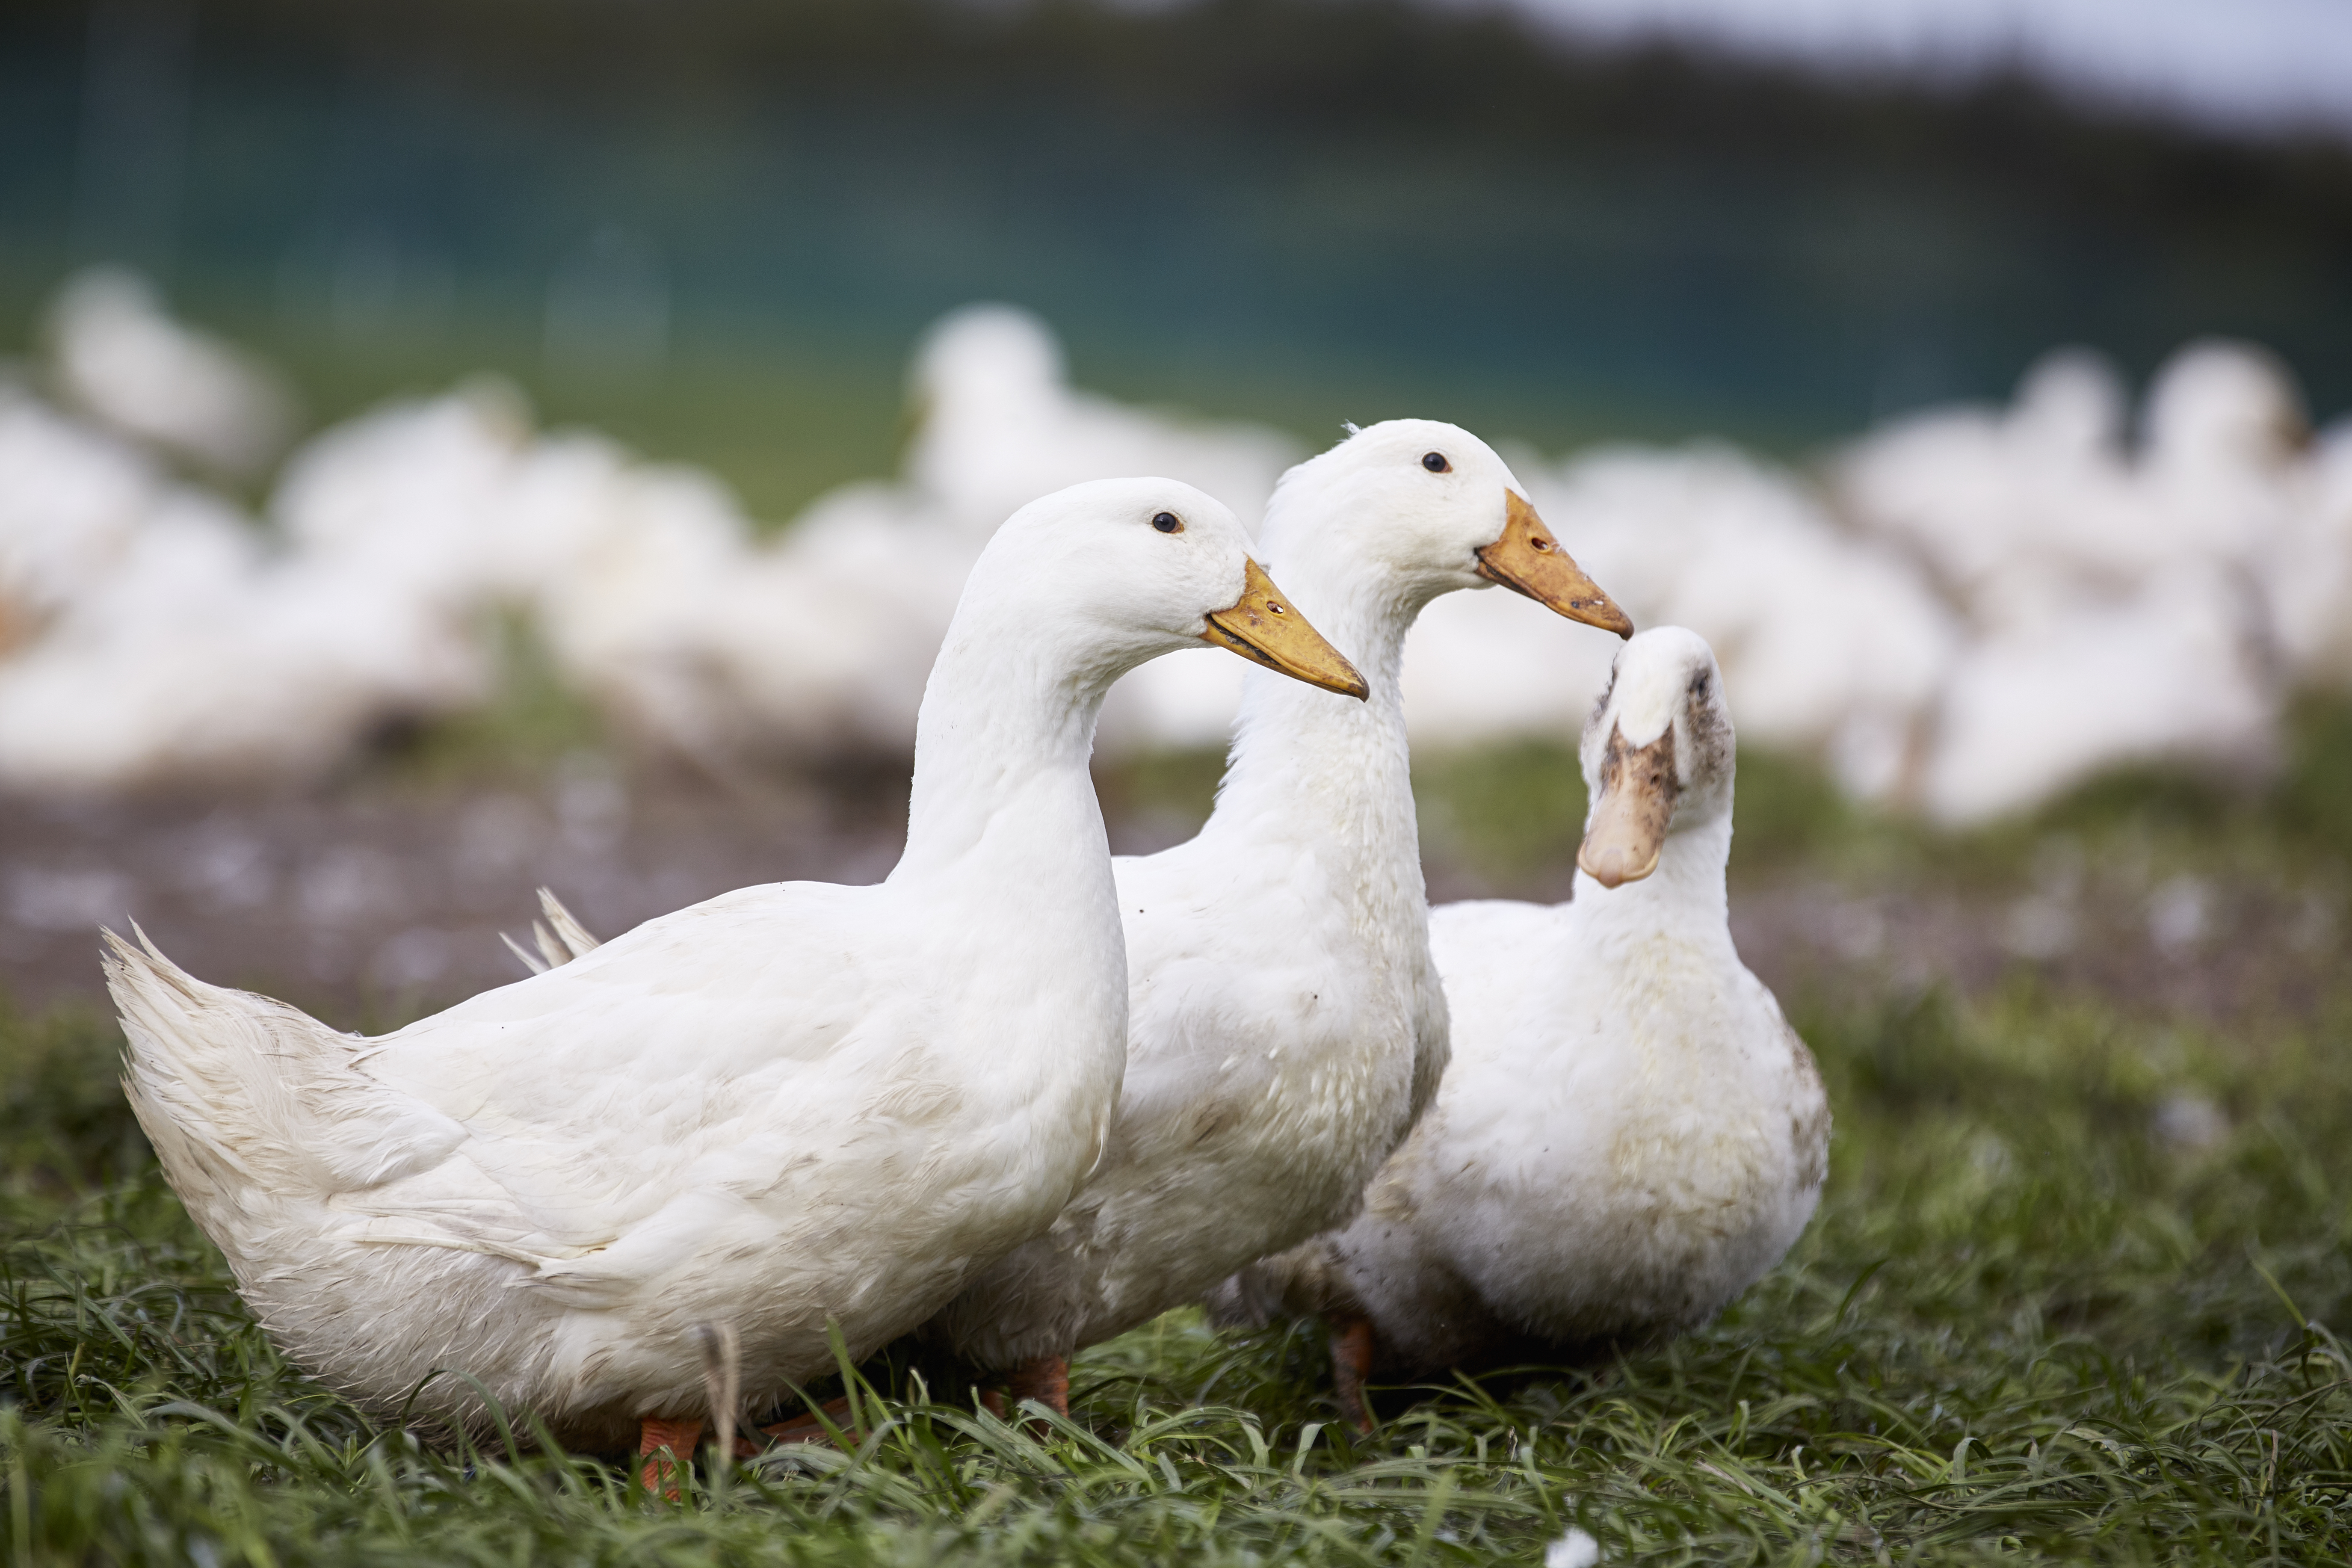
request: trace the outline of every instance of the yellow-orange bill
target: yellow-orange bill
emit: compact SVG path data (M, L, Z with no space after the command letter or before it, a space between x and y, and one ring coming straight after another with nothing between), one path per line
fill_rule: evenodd
M1612 727L1601 770L1601 796L1591 815L1578 857L1579 867L1604 887L1612 889L1648 877L1656 868L1679 786L1675 763L1673 729L1670 725L1656 740L1639 749L1625 744L1621 732Z
M1363 700L1370 689L1359 672L1290 604L1255 560L1248 561L1244 595L1232 607L1210 615L1203 640L1235 652L1308 684Z
M1507 491L1507 528L1500 539L1478 551L1479 574L1545 605L1559 615L1630 638L1635 630L1631 620L1559 545L1529 502L1516 493Z

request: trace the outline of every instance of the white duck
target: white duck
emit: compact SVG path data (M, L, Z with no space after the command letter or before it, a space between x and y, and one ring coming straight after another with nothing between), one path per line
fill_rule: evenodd
M1966 405L1933 408L1890 422L1855 442L1829 466L1831 489L1844 513L1861 526L1915 552L1964 606L2016 594L2019 579L2063 572L2136 576L2146 543L2130 502L2129 477L2121 443L2126 398L2120 378L2105 360L2086 350L2068 348L2044 355L2022 377L2012 405L1999 410Z
M1363 1426L1362 1377L1377 1363L1408 1376L1691 1327L1713 1315L1780 1258L1811 1217L1823 1183L1830 1115L1814 1062L1768 991L1740 963L1727 928L1725 869L1732 829L1734 738L1715 660L1704 639L1678 626L1644 631L1620 650L1612 685L1584 731L1581 758L1592 804L1572 901L1554 907L1487 900L1433 909L1431 938L1453 1016L1453 1058L1432 1110L1369 1187L1361 1215L1348 1226L1255 1267L1217 1293L1220 1317L1246 1320L1272 1302L1333 1315L1335 1367L1349 1415Z
M529 407L517 394L492 380L478 380L429 400L394 400L318 436L289 458L272 499L271 515L293 548L314 559L343 564L370 577L385 595L400 595L446 612L472 614L500 599L514 603L562 563L560 554L518 548L530 510L519 502L520 475L536 453ZM593 505L574 505L573 515L595 516Z
M1631 626L1546 531L1507 465L1479 438L1451 424L1402 419L1370 427L1287 472L1276 490L1264 530L1273 557L1308 587L1316 615L1356 654L1371 694L1360 705L1276 681L1252 679L1213 815L1195 839L1158 855L1115 863L1129 952L1131 1019L1126 1080L1100 1168L1052 1229L978 1278L928 1331L980 1369L1011 1371L1013 1394L1065 1403L1067 1354L1192 1300L1243 1264L1345 1219L1370 1175L1427 1104L1445 1061L1445 1005L1428 952L1423 891L1398 677L1403 638L1423 605L1442 594L1503 582L1580 621L1629 634ZM1540 671L1508 669L1496 679L1540 679Z
M100 266L84 269L68 280L51 307L49 322L56 376L68 396L82 408L121 431L183 458L233 473L251 473L264 467L281 448L294 424L293 401L278 375L244 351L173 319L148 279L122 267Z
M114 574L136 543L142 525L172 492L148 459L120 442L69 421L28 395L0 381L0 657L33 640L44 626Z
M1123 404L1070 384L1063 347L1049 326L1030 311L1006 304L981 303L952 310L929 329L914 358L911 393L921 417L904 465L912 489L945 509L957 525L983 538L1024 496L1109 473L1145 471L1168 474L1216 496L1254 529L1276 480L1301 455L1294 439L1262 426L1202 421Z
M1207 490L1250 523L1294 453L1287 438L1254 426L1202 425L1127 406L1068 385L1059 344L1042 321L1012 306L977 305L950 313L931 329L918 351L910 379L918 423L898 481L852 483L818 499L771 544L700 549L708 531L610 530L541 598L566 672L650 740L715 763L764 752L798 758L905 752L926 673L973 556L1021 499L1067 484L1138 470L1167 474ZM1098 743L1108 749L1137 738L1135 680L1115 696ZM1153 690L1192 691L1207 652L1171 677L1138 672Z
M324 772L373 729L393 717L441 711L480 698L490 670L476 637L366 574L305 555L268 557L260 533L217 500L188 487L155 485L103 563L39 617L33 636L0 663L0 786L62 793L136 787L177 781L297 777ZM76 507L36 509L35 515L74 515ZM0 540L0 571L10 553Z
M1883 796L1899 783L1915 721L1931 700L1955 641L1950 616L1910 563L1881 545L1843 533L1796 476L1715 442L1677 448L1602 447L1533 474L1533 501L1576 541L1580 557L1637 620L1689 624L1715 641L1753 739L1823 756L1851 790ZM1543 632L1528 615L1486 614L1458 600L1433 605L1408 644L1405 709L1415 746L1462 744L1505 734L1555 736L1581 724L1610 676L1607 649L1576 647L1573 660L1542 659L1545 679L1504 685L1481 677L1493 668L1524 667L1541 657L1526 640Z
M194 981L152 950L112 940L108 976L128 1035L127 1086L136 1112L192 1215L226 1253L247 1302L294 1358L379 1412L403 1406L478 1428L486 1410L461 1370L509 1410L536 1412L567 1445L686 1452L709 1414L698 1339L737 1340L743 1407L755 1409L831 1363L828 1324L860 1355L918 1324L982 1265L1047 1226L1101 1152L1125 1061L1126 969L1108 854L1087 764L1096 712L1124 669L1207 636L1333 689L1362 689L1347 663L1276 597L1228 510L1173 480L1131 479L1083 485L1033 503L1008 521L976 565L924 700L905 855L887 880L870 888L795 882L741 889L649 922L559 967L375 1039L338 1034L279 1002Z
M2257 777L2274 757L2284 692L2261 649L2254 596L2231 576L2212 567L2187 563L2153 574L2128 596L2055 595L2036 616L1987 630L1962 652L1947 680L1918 777L1918 802L1931 817L1948 827L1974 826L2032 808L2108 768L2128 763L2193 763L2227 774Z
M2296 478L2297 502L2294 523L2265 554L2259 566L2274 635L2297 679L2337 690L2352 686L2352 420L2340 420L2315 437Z

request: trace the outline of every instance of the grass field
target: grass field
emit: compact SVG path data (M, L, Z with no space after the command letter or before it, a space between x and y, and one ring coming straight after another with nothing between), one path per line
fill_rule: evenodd
M2322 1563L2352 1560L2352 1353L2333 1331L2352 1303L2352 1010L2341 1005L2220 1028L2056 990L2025 973L1988 994L1889 987L1784 997L1824 1063L1839 1122L1822 1213L1789 1260L1706 1333L1599 1369L1388 1395L1382 1429L1361 1441L1332 1425L1316 1327L1222 1339L1179 1312L1081 1359L1071 1424L1041 1437L973 1412L967 1393L901 1381L866 1412L856 1454L802 1448L703 1479L677 1504L644 1497L624 1468L506 1445L444 1454L361 1415L282 1362L239 1307L222 1266L161 1182L111 1083L112 1025L91 1014L9 1018L0 1029L5 1245L0 1267L0 1533L12 1561L182 1563L1533 1563L1571 1525L1598 1539L1606 1563ZM2340 720L2305 720L2298 762L2267 797L2246 801L2148 779L2090 793L2044 819L2082 834L2201 840L2207 854L2255 864L2342 860L2335 819ZM1959 847L1832 810L1795 774L1750 766L1742 798L1751 858L1896 858L1916 879L1958 878L2027 853L2030 832ZM1490 820L1560 766L1527 755L1432 773L1428 788L1462 821Z
M1386 1425L1364 1441L1332 1425L1318 1328L1220 1338L1179 1312L1081 1359L1072 1423L1041 1437L973 1412L967 1392L893 1380L863 1415L856 1453L802 1448L702 1479L676 1504L646 1499L625 1468L516 1445L446 1454L365 1417L283 1363L238 1305L222 1264L163 1184L113 1084L114 1027L97 1014L0 1015L0 1539L21 1563L1533 1563L1572 1525L1598 1539L1605 1563L2352 1562L2352 1352L2335 1336L2352 1289L2352 990L2223 1026L2054 984L2024 965L2006 986L1969 994L1891 981L1783 995L1823 1063L1839 1121L1822 1213L1789 1260L1707 1332L1609 1366L1388 1396ZM2313 705L2274 787L2245 795L2159 775L2110 781L2014 829L1948 840L1853 812L1803 768L1743 759L1734 884L1792 868L1926 889L2022 886L2054 842L2090 860L2315 886L2341 907L2352 866L2352 708ZM851 397L813 402L794 440L767 437L797 393L705 378L702 401L638 412L541 394L549 416L608 423L654 453L718 463L771 518L839 479L887 470L894 383L876 374ZM1570 750L1535 745L1420 765L1426 842L1500 892L1531 891L1571 854L1583 811ZM592 718L527 678L498 710L426 734L397 766L425 779L528 771L592 737ZM1213 757L1139 765L1105 784L1133 805L1198 816L1217 773ZM299 367L322 415L444 371L420 360L412 377Z

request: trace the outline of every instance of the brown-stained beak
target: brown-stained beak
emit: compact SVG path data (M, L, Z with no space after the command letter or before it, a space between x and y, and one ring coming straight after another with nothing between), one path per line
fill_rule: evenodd
M1607 889L1648 877L1655 868L1679 788L1675 769L1673 729L1670 724L1656 740L1639 749L1628 745L1613 725L1601 768L1601 796L1591 813L1578 857L1578 867Z
M1359 672L1294 609L1255 560L1247 562L1244 590L1236 605L1210 615L1202 640L1232 650L1311 685L1364 700L1370 689Z
M1515 492L1507 491L1507 527L1501 538L1477 551L1479 574L1546 605L1563 616L1632 638L1635 631L1632 621L1577 564L1549 531L1529 501Z

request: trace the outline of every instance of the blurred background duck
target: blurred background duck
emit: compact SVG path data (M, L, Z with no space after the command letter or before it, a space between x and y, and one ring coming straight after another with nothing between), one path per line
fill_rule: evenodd
M959 528L984 538L1016 504L1044 489L1117 473L1160 472L1192 484L1231 506L1254 531L1279 477L1306 454L1294 439L1263 426L1203 421L1125 404L1071 385L1065 350L1051 328L1034 312L1009 304L982 303L952 310L931 327L915 350L910 404L917 422L905 463L905 484L940 506Z
M544 605L561 661L574 679L655 742L718 763L768 757L887 756L904 753L928 668L972 561L1005 515L1028 497L1076 482L1136 472L1166 474L1211 493L1252 525L1295 449L1288 440L1261 427L1203 425L1122 405L1069 385L1060 343L1035 315L1006 305L977 305L950 313L929 331L915 354L909 395L919 419L898 480L849 484L818 499L774 541L755 544L747 527L716 521L709 498L688 498L676 476L661 496L638 489L627 524L595 531L593 545L548 573ZM1179 689L1204 678L1218 693L1237 692L1237 669L1206 658L1180 659ZM1111 737L1131 735L1136 724L1115 712L1106 722ZM1146 666L1137 689L1155 691L1161 678ZM1215 718L1220 735L1230 718L1230 703Z
M486 380L386 405L319 435L283 468L260 525L216 497L268 562L305 563L284 581L326 583L366 648L320 647L304 633L325 618L280 608L246 578L190 574L169 615L58 616L141 553L142 521L243 458L156 411L184 395L259 430L274 376L171 314L134 275L100 270L72 281L49 313L48 356L26 387L0 393L0 677L37 665L42 724L92 726L88 742L0 721L0 783L36 792L194 779L317 776L389 725L487 701L514 631L544 644L557 678L642 750L692 757L714 771L905 757L926 674L971 560L1016 499L1065 481L1147 468L1192 481L1255 519L1296 445L1278 431L1179 417L1073 386L1059 343L1035 315L1001 304L950 311L920 341L908 376L913 428L897 477L837 487L769 535L712 475L646 461L593 432L541 433L520 396ZM2006 405L1933 408L1890 420L1807 470L1713 442L1513 457L1530 495L1638 620L1685 624L1713 642L1750 744L1813 760L1849 796L1961 827L2019 813L2118 764L2183 764L2222 777L2260 775L2295 689L2352 684L2352 489L2341 438L2306 439L2300 394L2280 363L2253 345L2208 339L2183 347L2154 376L2136 422L2121 375L2093 353L2062 349L2031 368ZM1559 637L1539 610L1436 603L1414 630L1403 700L1408 733L1424 751L1556 735L1580 721L1608 674L1599 651ZM1107 701L1099 742L1113 757L1219 744L1240 704L1240 668L1204 651L1147 664ZM165 676L149 702L84 719L74 670L128 691L137 669L171 657L233 675L288 715L281 725ZM1531 672L1522 683L1483 679L1505 663Z
M47 624L108 578L133 548L142 522L160 503L164 481L153 462L122 442L55 413L24 388L0 381L0 658L34 643Z
M446 711L483 700L493 673L477 637L369 573L315 557L271 550L269 538L211 491L168 477L147 457L17 395L0 395L0 605L10 634L0 652L0 784L53 794L184 783L314 777L342 760L361 737L394 717Z
M98 265L76 274L63 285L50 309L47 324L56 383L67 399L84 414L184 461L231 477L250 477L267 467L294 433L296 406L282 379L262 362L231 343L173 318L149 280L127 268Z
M1813 1059L1764 986L1741 964L1727 929L1725 871L1731 837L1735 740L1717 666L1704 639L1681 627L1654 627L1618 654L1612 684L1584 733L1581 755L1591 804L1572 900L1557 906L1482 900L1432 910L1432 943L1453 1016L1453 1058L1428 1114L1371 1182L1354 1222L1228 1280L1212 1304L1223 1319L1243 1321L1276 1308L1329 1315L1339 1396L1349 1419L1369 1427L1362 1382L1376 1370L1402 1378L1575 1354L1685 1330L1711 1318L1779 1260L1810 1221L1825 1177L1831 1113Z
M1853 793L1880 799L1895 793L1914 726L1935 693L1954 652L1957 629L1950 613L1898 552L1841 530L1813 496L1792 478L1719 443L1676 448L1605 447L1556 467L1537 468L1532 500L1574 540L1580 555L1639 623L1660 619L1701 626L1726 649L1727 678L1757 715L1750 731L1764 745L1825 757ZM1541 621L1522 612L1479 616L1457 602L1435 604L1414 632L1405 674L1407 711L1416 746L1464 746L1501 734L1542 738L1577 730L1609 676L1605 652L1591 646L1538 647ZM1496 682L1479 673L1507 663L1531 673L1524 682Z
M916 1325L980 1266L1048 1224L1101 1155L1124 1064L1128 983L1108 848L1087 766L1095 710L1123 668L1205 637L1305 678L1344 686L1354 675L1297 612L1279 611L1231 512L1173 480L1124 480L1078 487L1032 504L1002 529L975 569L925 696L905 855L877 887L791 883L745 889L653 921L543 973L373 1040L337 1033L277 1001L195 981L151 947L112 940L108 976L130 1040L126 1083L139 1118L190 1213L226 1255L247 1302L293 1358L372 1408L480 1428L489 1400L541 1418L568 1446L688 1453L713 1409L703 1381L706 1330L737 1348L744 1410L760 1411L833 1363L832 1330L859 1356Z
M930 1331L978 1368L1012 1372L1014 1395L1065 1403L1067 1356L1198 1297L1240 1265L1344 1219L1374 1171L1426 1106L1445 1062L1445 1006L1428 950L1424 896L1399 680L1405 636L1424 605L1442 595L1504 584L1559 616L1624 635L1633 628L1542 524L1507 464L1471 432L1434 421L1398 420L1369 426L1282 477L1263 530L1268 556L1362 671L1361 703L1253 673L1213 813L1195 838L1160 854L1115 863L1129 952L1131 1015L1127 1074L1101 1165L1051 1229L982 1273L942 1312ZM1523 680L1523 668L1500 668L1488 679Z

